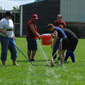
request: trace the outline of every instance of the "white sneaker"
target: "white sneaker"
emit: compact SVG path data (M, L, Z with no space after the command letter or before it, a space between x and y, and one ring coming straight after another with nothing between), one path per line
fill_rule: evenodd
M61 62L58 63L61 64Z
M63 66L65 65L60 63L62 62L59 62L59 66Z

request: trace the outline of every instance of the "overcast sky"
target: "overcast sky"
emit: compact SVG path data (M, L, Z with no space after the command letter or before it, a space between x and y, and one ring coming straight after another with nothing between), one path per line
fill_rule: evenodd
M34 0L0 0L0 8L2 5L2 9L8 10L12 10L13 8L13 6L17 6L28 3L34 2Z

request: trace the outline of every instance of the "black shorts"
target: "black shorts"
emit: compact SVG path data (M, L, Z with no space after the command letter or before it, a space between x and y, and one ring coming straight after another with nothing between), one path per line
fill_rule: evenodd
M26 38L27 40L27 46L29 51L36 51L37 49L37 40L35 39L30 38Z
M69 39L66 37L67 38L62 38L60 41L61 50L65 50L68 49L66 50L72 49L70 50L74 51L77 45L78 41L78 39L74 38L76 39Z
M66 50L68 46L68 38L61 38L60 41L60 49L62 50Z
M69 40L68 49L72 49L70 50L74 51L77 45L78 41L78 39L74 38L76 39L73 39Z

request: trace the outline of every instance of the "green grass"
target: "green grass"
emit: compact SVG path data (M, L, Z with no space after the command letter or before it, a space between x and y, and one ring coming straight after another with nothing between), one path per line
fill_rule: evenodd
M77 63L72 63L70 58L69 57L67 64L66 62L62 68L62 66L58 66L57 58L55 61L55 67L51 67L50 63L51 55L51 50L50 46L44 46L40 43L42 42L38 40L38 50L35 57L36 61L37 62L33 62L34 65L36 65L36 67L33 67L19 51L17 49L17 55L18 55L17 59L17 63L21 66L14 66L13 67L12 62L10 58L11 56L9 51L8 50L8 55L6 63L6 65L7 66L3 67L0 60L0 85L85 85L85 51L84 53L85 48L84 43L85 45L85 41L84 39L80 39L77 47L75 52L76 62ZM16 38L16 44L27 57L27 46L26 39L24 38ZM43 49L46 55L47 59L45 57L42 51L42 50ZM41 46L40 48L40 44ZM41 47L42 47L42 48L41 50Z

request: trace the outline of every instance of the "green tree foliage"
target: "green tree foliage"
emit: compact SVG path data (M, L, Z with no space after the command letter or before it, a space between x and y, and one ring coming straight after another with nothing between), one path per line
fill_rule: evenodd
M17 6L13 6L13 10L17 10L18 12L19 8L18 6Z

